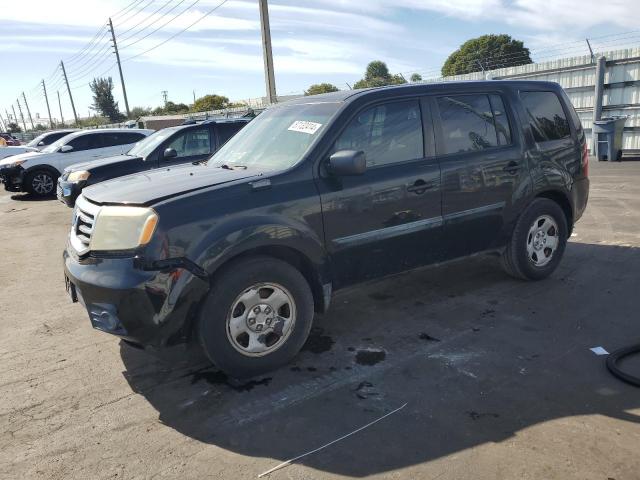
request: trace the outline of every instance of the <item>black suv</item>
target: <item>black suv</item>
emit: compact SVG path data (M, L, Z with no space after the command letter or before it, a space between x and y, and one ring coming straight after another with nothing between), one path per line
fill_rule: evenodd
M90 187L78 198L64 261L67 289L72 299L84 303L93 327L148 347L168 346L195 338L216 366L236 377L251 376L282 365L296 355L308 336L314 313L326 311L334 291L366 280L480 252L498 252L506 271L515 277L537 281L550 275L560 262L574 224L586 208L588 193L588 159L584 131L564 91L555 83L523 81L484 81L480 82L410 85L341 92L299 99L269 108L218 151L206 165L188 165L124 177Z
M208 120L162 129L143 139L124 155L114 156L76 164L67 167L58 180L57 197L68 206L73 207L76 199L84 187L110 179L152 169L172 166L177 164L198 162L206 159L249 122L251 118L229 118L231 119Z

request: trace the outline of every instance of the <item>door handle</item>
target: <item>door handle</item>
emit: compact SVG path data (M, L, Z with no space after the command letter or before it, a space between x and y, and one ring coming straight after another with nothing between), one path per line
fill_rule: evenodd
M408 184L406 188L408 192L416 193L416 194L420 195L426 192L426 190L433 188L434 186L433 182L427 182L422 179L418 179L412 184Z
M511 174L515 174L519 171L520 167L520 166L517 162L513 161L511 161L503 168L503 172L504 171Z

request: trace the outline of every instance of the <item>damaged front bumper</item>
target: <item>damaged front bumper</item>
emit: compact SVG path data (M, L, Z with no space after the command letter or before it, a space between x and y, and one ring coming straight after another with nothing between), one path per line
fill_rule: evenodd
M0 167L0 180L4 185L5 190L11 192L20 192L23 190L23 186L25 171L19 164L18 166L14 166Z

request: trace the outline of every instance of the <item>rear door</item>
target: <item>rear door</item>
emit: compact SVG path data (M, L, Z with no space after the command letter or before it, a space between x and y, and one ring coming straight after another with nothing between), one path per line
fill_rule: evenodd
M330 152L342 150L363 150L366 156L367 170L363 175L339 177L326 174L321 177L320 185L326 245L332 260L336 288L436 261L440 256L442 246L441 227L440 168L434 156L432 124L427 103L417 99L390 101L367 107L354 115L335 142Z
M501 240L506 214L530 186L529 176L518 129L514 121L515 117L506 95L498 93L462 93L434 97L432 100L438 121L436 131L437 152L441 164L443 181L442 206L448 258L452 258L465 255L495 247Z

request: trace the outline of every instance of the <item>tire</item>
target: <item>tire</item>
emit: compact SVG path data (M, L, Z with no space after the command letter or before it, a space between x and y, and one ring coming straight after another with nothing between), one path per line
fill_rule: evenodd
M217 276L198 316L197 329L200 343L206 355L216 366L229 375L236 378L247 378L273 370L289 362L300 351L310 332L314 314L314 303L311 289L302 274L288 263L268 256L256 256L232 262Z
M55 194L56 186L58 175L54 174L49 170L45 169L41 169L29 173L26 177L25 182L25 190L32 195L41 198L49 197Z
M510 239L501 256L501 264L506 273L516 278L528 280L540 280L549 276L557 267L560 262L565 250L568 236L567 220L561 207L555 201L545 198L536 198L521 215L517 222Z

